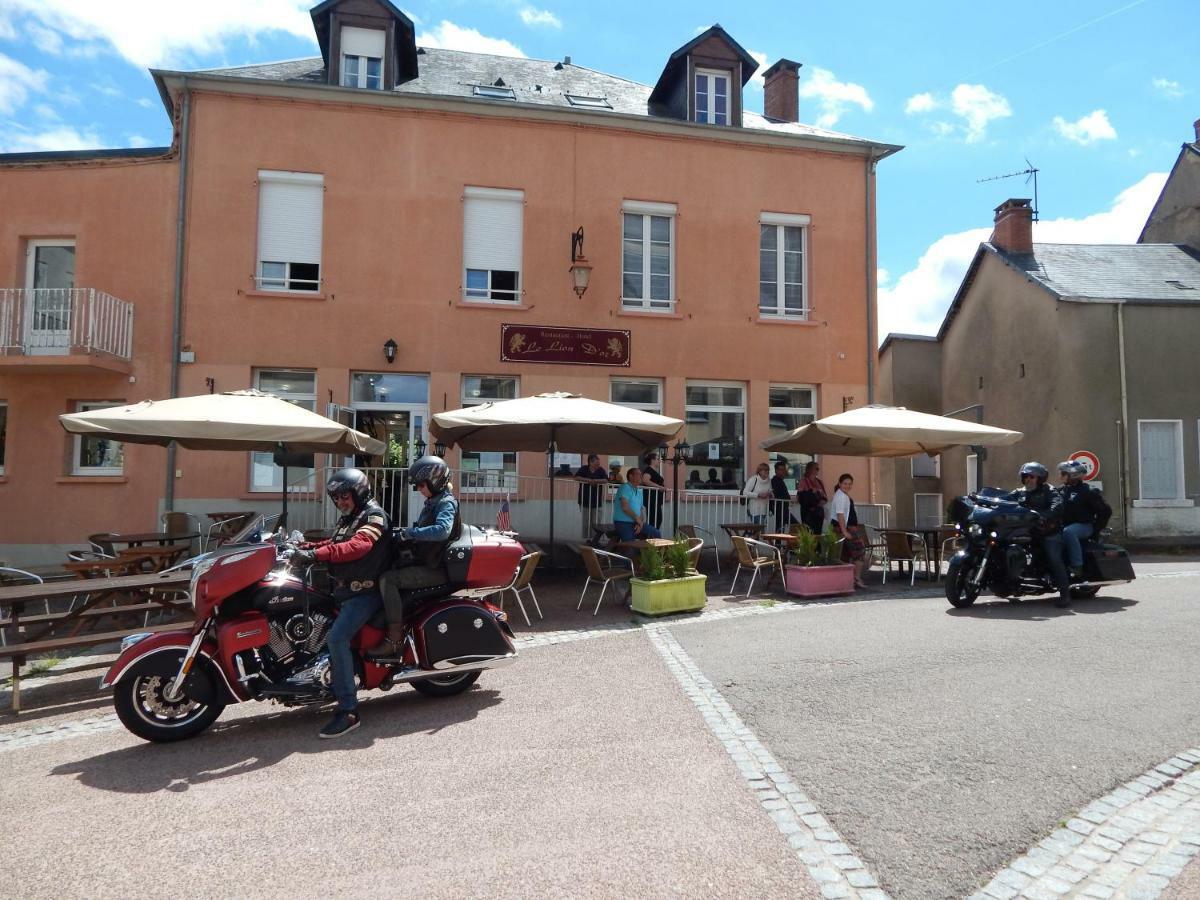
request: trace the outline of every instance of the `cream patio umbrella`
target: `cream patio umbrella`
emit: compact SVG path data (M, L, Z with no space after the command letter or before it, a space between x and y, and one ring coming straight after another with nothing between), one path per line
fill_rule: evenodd
M160 400L148 400L133 404L59 416L63 428L70 433L106 438L129 443L168 445L173 441L188 449L276 452L283 457L285 489L288 453L381 454L386 449L382 442L325 417L256 389ZM284 489L282 519L286 523L287 493Z
M522 398L494 402L436 414L431 417L430 433L448 445L457 445L468 451L546 451L552 460L554 452L584 453L592 451L611 454L639 454L674 438L685 424L681 420L563 392L553 392ZM550 554L554 548L554 469L551 465L550 504Z

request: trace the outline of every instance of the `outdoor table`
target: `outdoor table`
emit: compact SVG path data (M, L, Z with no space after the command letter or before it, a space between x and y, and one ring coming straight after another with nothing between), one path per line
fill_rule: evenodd
M101 616L153 611L159 607L175 611L187 610L188 604L167 597L185 591L190 579L190 572L173 572L51 582L0 587L0 609L8 608L11 618L0 622L9 637L6 646L0 648L0 658L6 656L12 659L12 711L20 711L20 668L28 654L105 643L121 639L127 632L77 634L84 624ZM83 605L64 613L54 613L29 617L27 623L45 626L24 636L20 634L22 614L27 603L41 603L56 598L76 596L86 594ZM151 631L180 627L175 624L139 629ZM112 601L126 601L122 605L100 608L101 604Z
M917 534L921 536L925 543L928 562L926 576L927 580L935 580L935 573L939 573L942 561L942 546L943 536L957 532L954 526L940 524L932 526L901 525L878 529L881 535L891 532Z
M745 523L724 523L720 525L721 529L732 539L735 535L744 537L757 539L765 530L766 525L757 523L743 522ZM737 559L736 549L735 547L727 557L728 560L733 561Z
M639 571L640 558L641 552L644 548L651 547L662 553L668 548L674 545L675 541L664 538L649 538L618 542L614 545L616 549L629 552L634 563L635 571Z
M169 544L164 546L133 546L118 551L117 559L121 561L128 560L134 560L141 571L158 572L171 567L190 550L190 545L177 544L173 545Z
M760 539L771 544L781 551L786 551L799 540L796 535L789 533L764 533L760 535Z
M145 544L156 543L162 546L172 543L189 543L200 536L198 532L174 534L166 532L145 532L147 533L109 534L105 537L111 544L124 544L130 547L139 547Z

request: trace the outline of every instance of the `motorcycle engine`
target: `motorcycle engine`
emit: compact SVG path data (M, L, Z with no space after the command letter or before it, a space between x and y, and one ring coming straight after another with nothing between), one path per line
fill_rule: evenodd
M323 644L332 620L320 613L296 613L286 619L274 619L270 621L269 649L278 661L287 662L298 652L307 655L314 654Z
M1028 552L1019 545L1010 545L1006 550L1005 560L1008 580L1014 583L1019 583L1022 575L1026 568L1032 564L1032 558Z

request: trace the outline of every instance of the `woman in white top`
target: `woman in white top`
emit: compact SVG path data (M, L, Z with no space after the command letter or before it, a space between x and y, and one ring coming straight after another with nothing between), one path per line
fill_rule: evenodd
M769 499L772 495L770 480L770 470L767 462L762 462L757 468L756 474L751 476L746 482L741 493L744 497L749 498L746 502L748 514L751 522L758 524L765 524L768 511Z
M865 587L862 577L870 563L865 553L865 542L861 528L858 523L855 507L850 495L854 478L848 473L839 477L838 486L830 505L830 525L833 531L843 538L842 548L842 561L854 564L854 582L856 587Z

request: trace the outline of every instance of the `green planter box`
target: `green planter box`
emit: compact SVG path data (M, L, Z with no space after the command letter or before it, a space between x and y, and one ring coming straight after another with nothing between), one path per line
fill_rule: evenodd
M631 579L632 609L641 614L652 616L681 612L699 611L705 607L707 598L705 587L707 576L702 573L681 578L672 578L655 581L645 581L636 577Z

